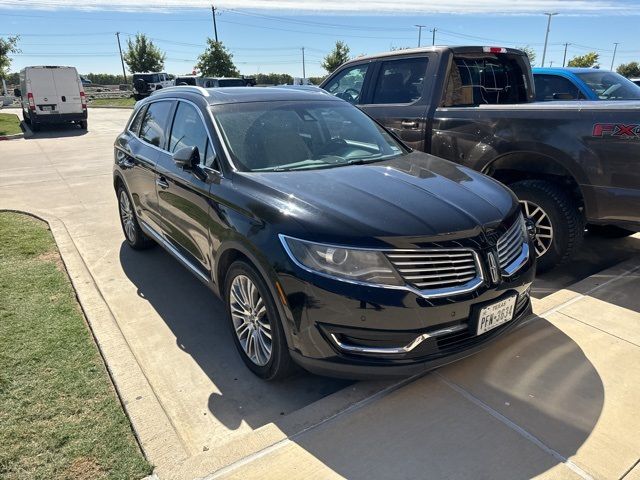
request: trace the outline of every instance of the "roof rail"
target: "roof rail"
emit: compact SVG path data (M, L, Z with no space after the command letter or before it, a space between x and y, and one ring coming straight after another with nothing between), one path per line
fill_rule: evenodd
M209 92L205 88L196 86L169 86L151 93L161 93L168 90L172 91L179 90L184 92L188 92L198 94L204 97L210 97Z

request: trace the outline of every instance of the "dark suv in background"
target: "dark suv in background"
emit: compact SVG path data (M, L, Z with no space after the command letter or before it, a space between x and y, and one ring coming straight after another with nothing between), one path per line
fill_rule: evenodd
M285 377L295 363L315 372L348 377L408 375L466 356L515 326L530 313L529 289L534 277L534 257L526 224L514 194L497 182L468 168L410 149L352 105L318 90L177 87L165 89L138 103L126 127L115 141L114 183L126 242L137 250L158 243L223 298L235 344L246 365L262 379Z

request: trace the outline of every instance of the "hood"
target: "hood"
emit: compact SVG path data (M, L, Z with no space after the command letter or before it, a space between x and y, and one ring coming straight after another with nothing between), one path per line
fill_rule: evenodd
M496 227L519 206L512 192L493 179L461 166L421 152L413 152L401 157L377 163L305 171L240 173L238 180L244 184L242 190L247 191L262 204L267 204L276 209L279 223L291 218L302 224L313 237L308 239L322 241L347 241L351 238L370 238L397 244L390 239L409 236L412 242L447 240L478 235L485 228Z

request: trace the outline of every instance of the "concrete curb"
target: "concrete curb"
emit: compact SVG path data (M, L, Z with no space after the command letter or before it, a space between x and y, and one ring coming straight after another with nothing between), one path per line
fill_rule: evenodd
M188 459L188 450L172 424L118 325L110 309L63 222L58 218L41 212L6 209L0 210L26 214L42 220L48 224L56 242L59 252L90 330L97 345L119 398L130 420L141 449L154 468L170 469ZM154 474L150 478L155 479L159 478Z
M24 138L25 134L23 133L18 134L1 136L0 137L0 141L11 140L22 138Z

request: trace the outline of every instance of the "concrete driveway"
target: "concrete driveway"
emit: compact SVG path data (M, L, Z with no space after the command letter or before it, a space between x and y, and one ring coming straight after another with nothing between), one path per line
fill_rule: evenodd
M123 245L111 175L112 143L129 116L130 110L91 109L89 132L58 128L44 131L31 138L0 143L0 208L36 212L51 220L64 257L76 254L78 260L64 258L77 289L95 289L95 296L80 294L80 298L143 447L162 478L228 477L239 478L533 478L631 478L640 456L640 419L637 400L640 396L640 305L636 296L640 289L640 237L613 241L591 238L577 262L539 280L535 289L537 318L480 354L421 377L397 382L346 382L304 374L279 384L262 383L247 371L234 350L220 301L161 249L135 253ZM591 275L612 266L601 275Z

